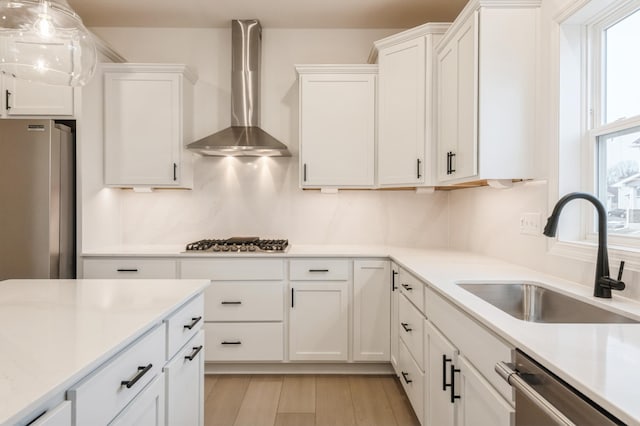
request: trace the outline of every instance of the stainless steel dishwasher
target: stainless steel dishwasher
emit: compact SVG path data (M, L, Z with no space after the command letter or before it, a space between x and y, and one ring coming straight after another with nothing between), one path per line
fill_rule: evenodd
M620 421L532 359L520 350L516 350L515 365L502 362L496 364L495 370L514 388L516 397L516 426L544 426L548 425L579 426L588 426L625 425Z

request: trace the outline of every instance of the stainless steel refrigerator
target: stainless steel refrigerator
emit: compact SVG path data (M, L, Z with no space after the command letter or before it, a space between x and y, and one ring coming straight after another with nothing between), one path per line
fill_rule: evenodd
M73 133L70 127L48 120L9 119L0 121L0 280L15 278L75 278L75 153Z

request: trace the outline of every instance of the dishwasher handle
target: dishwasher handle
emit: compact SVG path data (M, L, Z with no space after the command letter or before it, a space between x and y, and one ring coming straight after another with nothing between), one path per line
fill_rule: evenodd
M523 379L518 374L510 365L504 362L498 362L495 366L495 370L505 381L533 403L546 414L553 419L556 424L562 426L577 426L553 405L541 395Z

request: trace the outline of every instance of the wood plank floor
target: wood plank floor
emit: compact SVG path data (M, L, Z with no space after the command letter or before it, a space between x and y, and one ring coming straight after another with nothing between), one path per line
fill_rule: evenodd
M419 426L419 423L397 378L392 376L301 375L205 375L205 426L389 426Z

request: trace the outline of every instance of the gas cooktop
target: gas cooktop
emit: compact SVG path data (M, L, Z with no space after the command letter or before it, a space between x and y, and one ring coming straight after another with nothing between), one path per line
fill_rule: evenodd
M233 237L226 239L205 239L190 243L186 245L186 252L228 253L283 253L287 251L288 247L288 240L284 239L261 239L257 237Z

